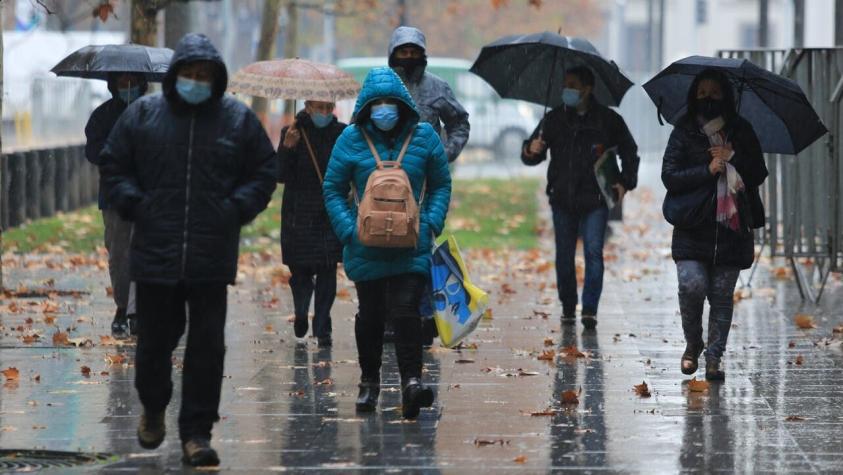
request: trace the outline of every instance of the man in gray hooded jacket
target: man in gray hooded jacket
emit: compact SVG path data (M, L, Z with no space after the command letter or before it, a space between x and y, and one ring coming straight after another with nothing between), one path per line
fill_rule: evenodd
M425 35L417 28L402 26L394 29L389 48L389 66L395 70L404 82L421 113L421 121L430 123L439 134L443 126L447 137L444 143L449 162L455 161L468 141L470 128L468 119L469 115L455 97L453 92L447 82L435 75L425 71L427 64Z

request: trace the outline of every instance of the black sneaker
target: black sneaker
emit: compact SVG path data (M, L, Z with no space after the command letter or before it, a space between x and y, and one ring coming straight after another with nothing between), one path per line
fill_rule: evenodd
M211 447L209 439L199 438L193 438L183 443L183 462L194 467L217 466L221 463L217 452Z
M573 314L565 314L563 313L560 320L563 325L574 325L576 322L576 316Z
M585 329L592 330L596 328L597 324L597 319L596 315L590 314L583 314L581 318L582 323Z
M141 416L137 432L138 443L145 449L150 450L158 448L162 443L166 436L165 415L165 411L155 414L147 414L145 411Z
M309 327L309 325L307 317L301 318L296 316L294 323L294 333L297 338L304 338L307 334Z
M402 416L406 419L416 419L420 412L420 408L425 407L430 407L433 403L434 399L433 390L423 385L418 378L409 378L402 390Z
M377 379L368 379L364 378L359 385L359 394L356 403L356 410L359 412L374 412L377 406L380 390L380 381Z
M126 309L118 308L115 314L113 321L111 325L112 337L120 339L127 338L129 335L129 325L126 313Z
M317 339L318 347L321 348L328 348L332 347L332 338L331 336L327 336L325 337L318 337Z

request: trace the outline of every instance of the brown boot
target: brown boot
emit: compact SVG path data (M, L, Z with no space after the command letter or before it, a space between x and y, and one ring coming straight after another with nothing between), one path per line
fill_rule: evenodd
M137 432L138 443L145 449L151 450L159 447L162 443L166 436L165 415L164 411L154 414L149 414L145 412L141 416Z
M214 466L218 466L220 462L217 452L211 447L209 439L199 438L193 438L183 443L183 462L193 467Z

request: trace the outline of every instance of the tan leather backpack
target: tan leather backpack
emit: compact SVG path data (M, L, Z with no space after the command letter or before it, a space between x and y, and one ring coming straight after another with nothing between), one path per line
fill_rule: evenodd
M419 234L419 205L415 199L410 181L401 164L413 135L415 128L410 130L395 161L382 161L373 143L362 127L360 130L366 140L371 152L377 163L377 167L368 178L363 197L360 201L355 193L355 199L358 203L357 232L360 243L369 247L392 248L416 248ZM422 188L422 198L425 192Z

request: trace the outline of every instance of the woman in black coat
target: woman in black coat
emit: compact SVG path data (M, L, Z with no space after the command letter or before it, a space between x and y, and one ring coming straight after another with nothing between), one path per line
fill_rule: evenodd
M751 267L754 259L754 243L752 230L764 226L765 215L758 188L768 175L758 139L751 125L737 114L733 90L727 78L716 70L705 70L696 77L688 93L688 112L672 132L664 155L662 179L668 191L664 206L665 217L674 225L672 251L678 272L680 309L687 347L680 362L683 374L694 374L697 370L699 357L706 345L706 379L721 380L726 376L720 369L720 360L724 352L733 314L733 295L740 270ZM708 341L705 346L702 336L702 317L704 301L707 297L710 305Z
M307 101L304 109L297 115L295 124L282 130L278 154L280 162L279 182L285 184L281 212L281 240L283 261L291 270L290 284L293 296L295 312L295 335L302 339L308 332L308 315L311 299L315 296L315 313L313 333L320 346L331 346L331 308L335 299L337 287L336 273L337 265L342 259L342 246L334 233L325 210L322 192L322 182L334 144L347 125L338 121L333 114L334 103Z

